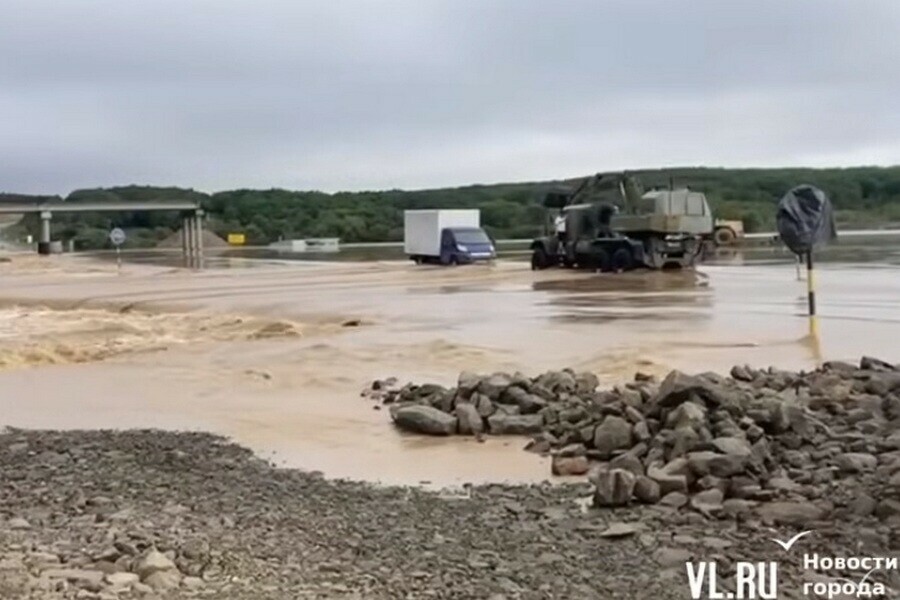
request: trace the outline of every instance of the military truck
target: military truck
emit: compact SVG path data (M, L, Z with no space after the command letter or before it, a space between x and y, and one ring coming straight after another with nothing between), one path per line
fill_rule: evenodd
M535 239L532 243L532 269L542 269L554 266L578 267L606 271L625 271L639 267L656 268L693 266L702 248L702 238L712 232L713 220L704 194L686 189L652 190L644 193L637 178L625 173L601 173L583 179L573 188L556 188L547 193L543 202L546 209L558 209L565 231Z
M734 220L716 219L714 223L714 229L712 233L712 240L716 246L729 246L737 243L744 238L745 233L742 220Z

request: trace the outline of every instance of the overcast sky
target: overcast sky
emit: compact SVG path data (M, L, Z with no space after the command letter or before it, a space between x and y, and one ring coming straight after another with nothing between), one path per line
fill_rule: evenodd
M419 0L397 1L317 0L1 0L0 5L0 191L65 194L76 188L135 183L177 185L210 191L239 187L338 190L413 188L558 178L611 169L687 165L737 166L900 164L900 0Z

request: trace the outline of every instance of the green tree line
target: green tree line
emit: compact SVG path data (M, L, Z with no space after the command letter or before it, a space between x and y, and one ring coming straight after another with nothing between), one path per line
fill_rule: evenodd
M209 194L177 187L128 186L74 191L64 199L69 202L92 201L192 200L201 203L209 217L207 227L223 237L229 233L245 233L248 244L261 245L282 239L317 237L338 237L343 243L394 241L403 240L403 210L434 208L480 208L484 227L496 238L527 238L542 234L547 216L540 202L548 188L573 181L550 181L409 191L398 190L326 193L316 191L262 190L240 189ZM900 224L900 167L861 167L841 169L754 169L680 168L632 171L647 190L654 187L685 186L705 193L717 218L743 220L747 231L773 230L777 200L790 188L801 183L810 183L823 189L832 199L840 227L881 227ZM129 247L151 247L181 228L179 214L127 212L58 214L53 219L54 239L74 240L79 249L107 248L110 227L123 227L129 235ZM33 215L6 233L10 235L37 234L40 225Z

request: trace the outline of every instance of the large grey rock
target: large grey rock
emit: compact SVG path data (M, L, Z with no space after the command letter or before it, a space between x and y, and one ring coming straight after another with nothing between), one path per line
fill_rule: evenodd
M665 569L677 567L684 568L685 563L690 562L694 556L690 550L683 548L659 548L654 554L654 559L661 568Z
M613 415L609 415L603 421L595 430L593 440L595 449L597 450L601 458L609 458L616 450L626 450L630 448L632 444L632 427L630 423L623 418Z
M413 432L430 435L450 435L455 433L457 429L457 418L430 406L415 405L401 407L394 412L393 416L395 424L402 429Z
M14 517L9 519L6 524L9 529L16 530L20 530L29 529L31 526L29 522L25 519L20 517Z
M495 404L496 414L509 415L520 415L521 411L518 405L502 404Z
M713 488L698 493L693 496L690 501L691 507L705 515L712 516L719 514L723 508L724 495L721 489Z
M621 522L613 522L606 529L598 534L603 538L621 538L633 535L638 532L638 527L633 524Z
M745 439L733 437L721 437L713 440L712 443L715 448L723 454L737 456L744 458L750 457L751 453L751 446Z
M477 389L480 393L487 395L492 401L497 401L505 390L512 385L512 379L509 375L502 373L496 373L481 380Z
M878 518L884 520L900 516L900 500L889 498L885 498L880 501L875 509L875 513Z
M428 401L429 403L438 402L440 399L448 390L441 385L433 384L424 384L415 388L412 393L413 399L419 399Z
M688 427L680 427L678 428L664 431L663 436L669 443L669 447L668 456L670 460L684 456L685 454L699 446L704 438L709 437L703 428L695 429Z
M41 578L47 580L63 580L70 583L79 588L93 592L98 592L102 587L105 574L103 571L92 569L66 568L56 568L46 570L41 573Z
M525 435L539 433L543 427L543 418L539 415L510 415L497 413L488 418L488 429L492 434L503 435Z
M687 459L689 467L694 475L699 478L707 475L711 475L722 478L727 478L743 472L748 460L744 457L736 455L726 455L720 454L710 451L701 451L699 452L692 452L687 455Z
M835 459L835 463L841 471L849 473L859 473L863 472L874 471L877 466L878 462L877 458L873 455L866 453L845 453L838 455Z
M130 588L141 580L138 575L134 573L124 572L116 572L114 573L110 573L105 576L105 581L112 589L112 591L124 591Z
M825 516L825 512L817 506L809 502L768 502L760 505L757 509L757 513L765 520L771 521L777 524L788 525L805 525L811 522L820 520Z
M860 363L860 368L863 370L888 371L896 371L898 370L896 366L883 360L868 356L862 356Z
M584 420L587 416L586 410L580 406L576 406L574 407L566 407L559 411L558 417L560 422L567 423L578 423Z
M158 572L178 570L175 563L164 554L154 549L150 549L145 555L138 559L134 566L134 570L143 582L151 575Z
M672 492L687 493L688 489L688 479L686 475L662 468L651 467L647 469L647 476L659 485L661 494L664 496Z
M683 428L698 429L706 424L706 408L694 402L685 402L677 407L669 413L666 419L666 427L674 429Z
M609 469L623 469L628 471L639 477L644 475L644 469L643 465L639 459L630 453L626 453L613 458L609 463Z
M620 469L598 471L594 478L595 490L593 500L595 506L604 507L624 506L630 502L636 482L636 477L628 471Z
M562 476L570 476L583 475L587 473L589 469L589 464L587 459L584 455L574 456L561 456L557 455L552 458L551 465L551 470L553 475Z
M636 479L633 493L635 498L639 501L648 504L654 504L660 501L661 495L660 487L657 482L645 476L641 476Z
M446 390L436 393L428 398L428 403L432 406L446 413L452 413L455 403L457 392L454 388L453 390Z
M575 391L581 394L593 392L599 385L599 380L595 374L588 372L582 372L575 375L576 390Z
M633 426L633 436L637 441L644 442L651 440L651 435L649 427L647 421L641 421Z
M476 392L471 397L471 402L476 408L480 416L487 418L496 412L496 408L492 402L487 396Z
M520 399L518 405L522 414L534 414L539 412L543 409L548 406L548 402L544 399L537 395L528 393Z
M151 587L154 591L161 592L173 590L179 588L181 581L181 574L176 570L170 570L168 571L159 571L155 572L143 579L143 583Z
M744 517L751 513L754 503L748 500L735 498L729 498L723 502L723 513L727 516L734 518Z
M674 491L666 494L660 499L659 504L672 508L680 508L686 505L689 500L685 493Z
M564 369L563 371L553 371L545 373L538 378L536 383L540 386L548 390L557 394L561 392L573 393L577 387L577 382L573 373Z
M457 388L460 395L465 398L470 398L472 394L478 386L481 380L481 376L473 372L467 371L460 372L458 379Z
M522 387L510 384L510 386L504 389L497 399L497 402L504 404L508 404L519 405L521 401L526 400L530 393Z
M886 436L882 442L882 446L886 449L891 450L900 450L900 430L892 432Z
M505 404L512 404L518 406L521 414L533 414L538 412L548 405L548 401L538 395L530 393L524 389L514 385L506 389L500 397L498 401Z
M645 421L644 415L637 409L632 406L626 406L624 410L625 412L625 417L633 424L637 424Z
M714 384L700 377L688 375L677 370L672 370L661 384L652 404L659 408L672 408L694 397L701 399L709 406L717 406L723 402L722 393Z
M862 517L867 517L874 513L878 504L877 500L865 493L860 493L849 503L848 508L852 514Z
M781 397L772 395L753 399L746 408L746 415L766 431L770 433L781 433L788 430L791 426L792 416L796 421L797 428L805 425L806 418L801 408L790 404Z
M751 382L755 377L754 371L748 366L734 365L729 373L733 379L746 382Z
M485 428L483 420L476 407L470 403L460 403L456 405L455 413L458 423L458 430L461 435L475 435L483 433Z

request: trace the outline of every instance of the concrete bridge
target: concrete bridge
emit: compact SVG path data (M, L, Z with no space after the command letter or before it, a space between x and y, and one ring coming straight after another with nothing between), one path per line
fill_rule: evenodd
M185 267L202 268L203 260L203 241L202 234L204 213L199 203L187 201L150 201L132 202L116 201L68 202L60 200L47 200L25 201L16 199L12 201L0 200L0 214L39 214L41 221L41 231L37 249L40 254L50 254L51 222L54 213L173 211L182 214L182 245Z

